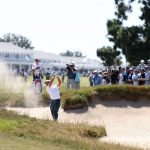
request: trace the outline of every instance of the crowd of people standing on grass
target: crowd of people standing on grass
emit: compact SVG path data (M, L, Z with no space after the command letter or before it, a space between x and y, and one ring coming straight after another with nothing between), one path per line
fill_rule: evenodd
M106 85L110 85L108 84L114 85L118 84L120 85L124 84L137 85L150 85L150 60L147 61L147 64L145 64L144 60L141 60L139 64L137 66L133 67L128 67L130 66L125 67L111 68L110 67L102 70L97 70L91 71L88 77L89 81L89 85L91 86ZM74 89L76 90L80 89L80 69L77 68L74 63L69 63L71 64L66 64L66 72L63 72L62 79L62 84L64 81L65 75L66 77L66 88L69 89Z
M89 84L90 86L105 85L110 85L108 84L114 85L119 84L119 85L123 84L138 85L150 85L150 59L145 63L143 59L142 61L141 59L140 63L136 65L138 66L131 67L127 66L128 67L112 67L108 67L104 69L98 70L94 70L90 72L89 71L87 77L88 75ZM65 85L67 89L73 89L77 90L80 89L80 75L83 76L80 73L81 70L79 68L78 69L74 63L69 63L71 64L66 64L66 68L59 74L62 78L62 82L63 84L65 79ZM39 75L39 72L43 72L45 71L41 71L42 66L39 59L35 59L35 61L32 66L33 74L33 79L34 81L37 77L37 72ZM42 80L45 74L46 78L46 79L50 79L53 75L57 73L57 71L52 71L49 67L46 72L41 74L41 76ZM27 82L27 78L29 74L25 71L23 70L22 72L25 82Z
M135 67L118 67L118 69L114 69L109 68L109 69L107 68L103 70L95 70L90 73L89 78L89 82L90 86L104 85L111 84L113 85L118 84L122 85L122 84L139 85L150 85L150 60L147 61L147 64L144 63L144 60L141 60L140 64Z

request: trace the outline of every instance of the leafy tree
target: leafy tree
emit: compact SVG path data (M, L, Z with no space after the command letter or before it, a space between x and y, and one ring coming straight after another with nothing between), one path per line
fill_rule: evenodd
M104 65L107 66L111 66L115 64L120 65L121 61L119 60L122 58L119 57L120 53L120 51L116 51L116 50L108 46L109 47L103 47L99 49L97 49L97 56L101 58L103 62Z
M66 52L62 53L60 53L61 56L65 56L74 57L86 57L84 56L83 56L82 52L78 51L73 51L67 50Z
M31 41L27 38L21 35L19 35L12 33L14 34L8 33L4 35L2 36L4 37L0 38L0 42L11 42L15 45L19 45L17 46L27 49L32 49L35 47L31 46Z
M67 56L72 57L73 56L73 52L68 50L65 52L59 54L62 56Z
M74 51L73 53L75 57L84 57L82 53L79 51Z
M125 56L128 62L132 65L137 65L141 59L145 59L145 60L149 59L150 55L150 0L115 0L116 7L116 11L115 12L116 18L111 20L108 20L107 23L108 37L109 41L113 42L114 46L114 49L117 50L118 48L122 50L122 52ZM135 26L127 27L123 26L124 20L125 22L128 18L128 13L131 13L132 11L132 4L134 1L138 1L139 5L141 6L141 10L142 14L140 17L140 19L144 22L143 25L144 26Z

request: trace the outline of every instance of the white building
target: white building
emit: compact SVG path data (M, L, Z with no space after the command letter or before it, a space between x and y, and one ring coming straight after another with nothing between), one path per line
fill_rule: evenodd
M81 69L90 70L98 69L102 69L103 67L102 63L100 63L100 61L95 60L82 57L72 57L62 56L51 53L40 51L34 51L34 58L40 58L41 61L44 66L44 68L58 68L59 70L64 69L66 68L66 64L69 64L73 62L77 68Z
M20 73L21 69L26 69L26 70L30 69L33 62L33 51L29 49L27 49L21 48L16 45L12 44L13 43L0 42L0 62L2 62L6 64L7 66L8 64L9 69L14 70L15 69L17 69L18 73L19 71Z
M80 69L92 70L96 69L100 69L104 66L100 62L96 60L79 57L70 57L62 56L51 53L40 51L36 51L34 50L21 48L16 45L12 44L13 43L0 42L0 62L2 62L8 65L9 69L14 70L16 68L19 73L22 69L29 70L30 70L35 58L39 58L45 69L48 68L56 68L59 70L64 69L66 68L66 64L68 64L72 62L75 63L75 66Z

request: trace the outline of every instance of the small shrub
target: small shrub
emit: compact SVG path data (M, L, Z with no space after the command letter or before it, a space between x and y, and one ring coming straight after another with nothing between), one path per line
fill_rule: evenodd
M92 127L94 128L91 127L87 129L82 129L84 130L80 132L81 136L83 136L91 138L100 138L107 135L106 132L105 128L104 127L98 128L100 127Z
M87 105L87 98L83 95L74 95L71 97L66 98L64 103L63 106L73 105L82 104Z

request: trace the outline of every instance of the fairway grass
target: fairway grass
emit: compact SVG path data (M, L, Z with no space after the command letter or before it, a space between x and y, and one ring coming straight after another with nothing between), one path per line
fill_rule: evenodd
M0 136L0 150L44 150L42 149L47 150L47 149L50 150L66 150L67 148L67 144L66 146L64 145L60 145L62 146L52 144L46 141L45 142L43 141L38 140L29 138L24 138L15 136L8 134L1 133Z

